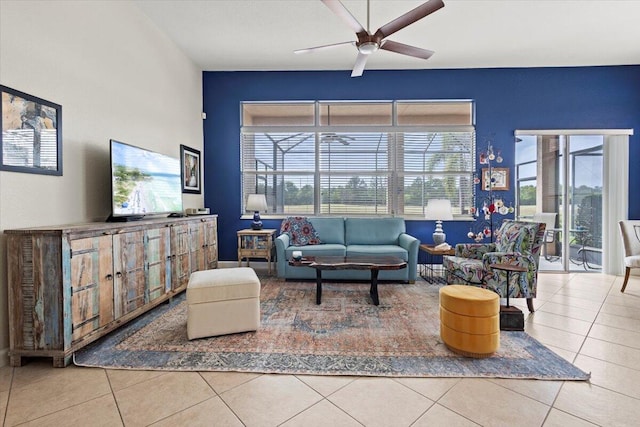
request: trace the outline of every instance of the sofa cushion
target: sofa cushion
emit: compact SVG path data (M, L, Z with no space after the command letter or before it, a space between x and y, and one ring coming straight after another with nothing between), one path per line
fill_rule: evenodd
M346 218L345 223L345 241L347 245L398 245L398 238L400 234L405 233L405 222L403 218L376 218L374 222L371 218Z
M344 218L340 217L308 217L308 219L313 225L320 239L324 243L331 243L344 245L345 243Z
M291 239L291 245L295 246L314 245L322 243L312 223L305 217L288 217L281 223L281 233L288 233Z
M408 260L408 253L406 249L396 245L348 245L346 251L346 256L369 256L373 255L378 256L394 256L406 261Z

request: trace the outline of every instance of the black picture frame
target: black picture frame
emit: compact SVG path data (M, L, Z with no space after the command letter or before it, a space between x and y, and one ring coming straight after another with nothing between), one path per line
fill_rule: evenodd
M0 170L27 173L62 176L62 106L5 86L0 85Z
M182 182L182 193L201 194L201 155L200 151L181 144L180 147L181 174Z

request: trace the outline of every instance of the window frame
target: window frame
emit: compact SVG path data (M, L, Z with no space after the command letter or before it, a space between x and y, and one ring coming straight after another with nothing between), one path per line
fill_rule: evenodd
M397 101L288 101L241 102L241 120L245 117L244 106L262 104L268 108L269 104L280 106L287 103L292 106L303 105L306 109L313 103L315 112L314 125L305 124L291 125L289 119L287 124L240 125L240 154L242 215L249 215L244 209L247 195L256 192L268 193L268 185L260 186L259 182L271 182L272 193L267 195L269 210L263 217L268 218L279 218L290 215L339 216L401 216L407 219L423 219L427 200L423 192L421 205L407 212L404 198L406 188L413 185L404 181L406 177L422 178L423 185L427 176L456 177L458 192L464 191L464 195L458 194L456 198L458 209L454 213L455 219L472 219L472 208L475 204L475 186L473 180L476 170L475 158L476 150L475 104L473 100ZM323 169L323 148L322 139L330 135L336 138L344 133L359 137L352 144L366 148L366 139L363 135L387 134L386 155L387 169L373 168L369 170ZM347 174L353 175L357 176L361 174L368 178L383 176L386 180L386 205L383 210L375 198L373 208L363 203L364 209L347 210L346 204L335 213L323 206L323 193L328 189L320 187L322 180ZM259 170L251 165L251 156L257 161L255 144L258 136L273 136L277 134L286 139L303 135L307 143L313 143L313 151L309 147L305 153L313 152L313 170L285 169ZM404 142L407 135L433 135L441 140L446 139L444 135L455 135L460 134L455 139L460 140L457 153L461 153L459 163L463 165L458 169L430 170L408 170L404 160L407 155ZM460 103L469 109L468 124L423 125L419 124L398 126L398 104L428 104ZM357 106L376 104L388 104L391 108L391 125L374 124L340 125L330 124L323 109L325 105L351 104ZM287 177L296 177L308 198L309 186L312 182L313 205L296 211L286 211L285 189L288 184ZM273 145L272 165L278 165L277 151L282 147ZM426 148L425 153L437 152ZM463 185L463 180L467 180L463 189L458 188ZM341 143L349 146L351 140ZM329 186L329 195L335 187ZM281 161L284 166L284 153ZM463 198L466 204L459 203ZM306 184L301 185L304 177Z

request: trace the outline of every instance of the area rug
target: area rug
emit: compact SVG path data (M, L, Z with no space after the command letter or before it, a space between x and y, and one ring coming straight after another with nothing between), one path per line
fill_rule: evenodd
M367 283L328 283L323 285L322 305L315 305L315 282L287 282L273 278L261 278L261 326L258 331L188 341L186 333L187 306L184 294L144 315L76 353L74 357L75 365L120 369L194 371L227 371L297 374L414 377L469 377L520 378L554 380L587 380L590 376L554 353L524 332L501 332L500 348L491 358L475 359L462 357L446 349L439 336L439 286L420 281L415 284L379 284L380 306L371 304Z

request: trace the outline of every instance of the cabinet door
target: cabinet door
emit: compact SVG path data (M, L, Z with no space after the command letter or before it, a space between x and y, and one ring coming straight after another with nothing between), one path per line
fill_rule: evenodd
M132 231L113 236L114 254L114 269L115 273L114 288L115 317L118 318L144 305L145 301L145 238L145 231Z
M191 271L190 262L191 253L190 250L190 242L189 225L185 223L181 224L171 224L171 261L172 289L176 290L187 286Z
M200 221L194 221L189 223L190 244L191 262L191 272L197 271L205 269L205 254L204 250L205 246L205 232L204 223Z
M114 320L112 236L101 236L99 237L78 239L70 241L71 255L70 263L71 267L71 306L72 328L72 341L75 341Z
M162 227L163 228L150 229L145 232L145 272L147 287L147 296L144 302L151 302L167 293L171 288L171 266L169 257L170 249L170 236L169 229Z
M218 267L218 255L217 232L217 222L215 218L205 221L204 223L205 231L205 246L204 250L205 266L206 269L214 269Z

